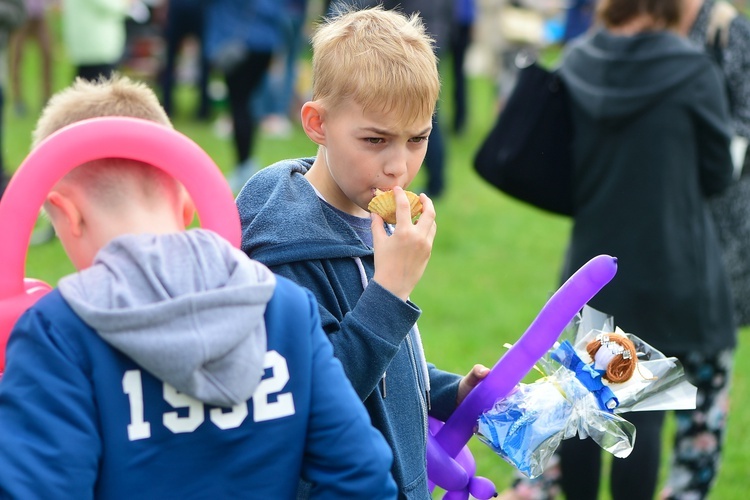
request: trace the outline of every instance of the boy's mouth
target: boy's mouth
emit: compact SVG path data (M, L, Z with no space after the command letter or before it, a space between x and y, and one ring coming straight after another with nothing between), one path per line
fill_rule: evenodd
M378 187L371 189L371 193L373 197L383 193L386 192L391 191L395 188L394 187L382 188L376 188Z

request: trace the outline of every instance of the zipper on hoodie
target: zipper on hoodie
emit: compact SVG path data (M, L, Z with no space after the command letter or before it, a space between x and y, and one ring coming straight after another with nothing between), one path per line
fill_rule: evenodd
M417 361L412 342L412 337L411 332L407 335L407 350L409 354L416 377L421 412L423 417L423 425L426 432L428 428L428 407L429 395L425 388L424 392L419 382L422 378L420 366L422 365Z
M412 343L413 337L411 330L407 336L407 348L417 381L418 392L422 393L423 389L420 385L420 379L424 388L424 393L420 395L420 402L424 419L425 426L427 426L427 413L431 408L430 395L427 386L427 381L422 378L428 376L424 369L421 361L414 352L415 348ZM361 283L364 291L368 285L369 281L363 263L359 257L353 257L355 263L360 274ZM383 372L380 383L380 389L383 399L387 397L386 380L387 371ZM323 199L319 192L317 195Z

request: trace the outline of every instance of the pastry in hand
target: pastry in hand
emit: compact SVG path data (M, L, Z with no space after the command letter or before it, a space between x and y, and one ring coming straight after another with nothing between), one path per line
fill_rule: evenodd
M375 195L368 205L368 210L381 216L386 223L391 224L396 224L396 206L394 194L392 190L386 191L382 191L376 188ZM413 220L421 214L423 207L418 195L409 191L404 191L410 203L411 213L411 220Z

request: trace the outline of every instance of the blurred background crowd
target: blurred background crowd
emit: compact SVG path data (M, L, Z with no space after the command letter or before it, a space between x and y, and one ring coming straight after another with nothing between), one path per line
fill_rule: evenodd
M311 26L338 3L327 0L250 1L259 12L252 27L229 15L223 5L232 1L170 0L1 0L4 18L0 21L5 37L0 36L0 49L7 62L1 62L2 103L11 109L10 119L37 113L52 93L55 80L70 81L76 76L92 79L116 71L147 82L157 90L169 115L176 113L175 89L188 86L196 90L195 102L189 111L195 120L212 122L217 135L233 142L235 163L227 167L233 187L237 190L248 176L261 167L254 155L256 136L287 138L297 123L301 104L310 97L308 38ZM584 31L591 23L592 0L575 0L571 6L563 0L530 0L522 4L511 0L441 0L433 2L410 1L393 3L405 11L420 12L436 40L438 52L455 84L450 94L442 97L452 101L453 116L439 117L447 132L459 134L465 130L468 118L466 75L485 75L497 82L498 101L508 94L513 84L515 55L522 49L536 51L560 44ZM445 148L438 129L431 139L432 150L426 162L431 175L425 187L434 198L441 196L445 187L443 153L435 150ZM40 60L39 83L24 82L24 62L35 49ZM61 76L55 61L60 50L75 68L71 74ZM41 96L29 96L29 87L40 88ZM227 37L236 37L236 43L228 45L223 43ZM4 170L3 179L7 183L8 169ZM358 1L358 5L381 3Z

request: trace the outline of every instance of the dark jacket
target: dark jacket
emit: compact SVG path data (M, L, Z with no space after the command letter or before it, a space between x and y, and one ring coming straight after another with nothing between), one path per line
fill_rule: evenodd
M574 132L573 156L576 214L562 278L566 278L592 257L603 252L619 258L616 278L591 300L592 306L611 315L620 327L644 339L666 354L677 355L696 350L711 353L736 345L728 285L714 224L705 199L727 188L732 178L728 103L719 72L708 56L691 47L688 41L666 32L645 33L625 38L600 31L574 42L564 56L560 72L571 97Z
M291 279L312 291L319 303L322 325L355 389L364 402L374 426L382 432L394 452L393 476L399 488L399 498L429 499L425 459L427 424L424 371L428 371L431 388L431 415L445 421L455 408L459 377L425 364L415 324L422 311L410 301L405 302L370 279L374 273L373 249L365 244L335 209L320 199L304 176L312 164L312 158L279 162L260 171L249 180L237 197L243 230L242 249L255 259L267 265L276 273Z

